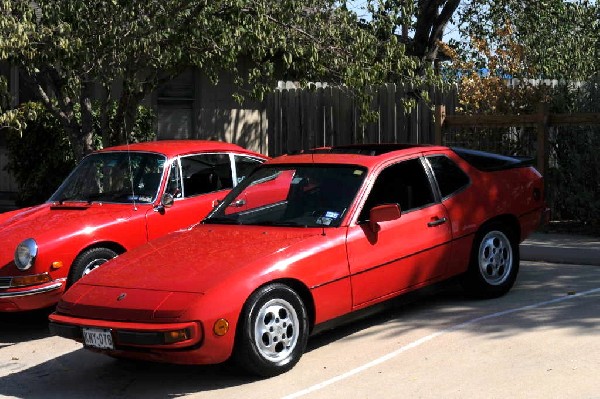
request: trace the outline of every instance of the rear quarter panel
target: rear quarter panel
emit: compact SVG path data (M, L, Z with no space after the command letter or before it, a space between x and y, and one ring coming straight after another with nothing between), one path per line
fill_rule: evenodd
M453 252L457 257L450 268L449 274L453 275L466 271L475 235L483 224L495 218L506 216L515 218L519 224L519 243L538 227L542 211L544 207L543 194L543 177L532 167L523 167L490 172L482 172L451 151L445 154L456 162L470 177L471 183L467 188L442 201L448 211L451 222L453 241ZM540 195L536 198L533 190L538 190Z

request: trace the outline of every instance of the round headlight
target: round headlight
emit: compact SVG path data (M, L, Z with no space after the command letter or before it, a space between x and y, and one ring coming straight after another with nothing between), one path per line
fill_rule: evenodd
M37 245L34 239L28 238L20 243L17 247L15 251L15 257L14 261L18 269L23 271L29 269L33 264L37 255L38 249Z

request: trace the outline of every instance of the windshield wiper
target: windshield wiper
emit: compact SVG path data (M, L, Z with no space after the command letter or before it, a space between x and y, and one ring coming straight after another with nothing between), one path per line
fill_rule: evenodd
M87 196L86 201L90 204L95 201L98 202L100 202L100 200L102 197L106 197L107 194L105 193L98 193L96 194L91 194Z
M278 226L299 227L303 227L305 228L309 226L306 224L302 224L297 222L289 221L265 221L263 222L258 222L252 223L253 225L270 226Z
M67 202L77 203L80 202L88 202L87 200L72 196L73 197L66 197L60 198L55 202L58 202L58 204L62 205Z
M241 224L240 222L234 219L227 217L209 217L211 218L207 218L202 221L203 224Z

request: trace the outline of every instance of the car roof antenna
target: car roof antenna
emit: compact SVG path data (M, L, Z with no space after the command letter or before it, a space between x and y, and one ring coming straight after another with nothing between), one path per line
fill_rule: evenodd
M314 156L314 151L311 151L311 160L314 166L315 163ZM321 223L322 232L321 236L326 236L326 234L324 226Z

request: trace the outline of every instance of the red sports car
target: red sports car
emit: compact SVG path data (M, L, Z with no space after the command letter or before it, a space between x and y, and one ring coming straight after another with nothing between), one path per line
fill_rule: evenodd
M151 242L111 261L108 265L82 279L65 294L50 318L52 333L84 342L85 347L115 356L188 364L219 363L231 358L248 371L263 376L273 376L291 369L303 355L309 334L344 316L410 291L459 275L466 291L478 297L494 297L505 294L513 286L519 267L519 243L539 225L545 211L542 176L524 160L474 151L433 146L357 145L320 149L303 154L278 157L260 166L227 196L202 223Z
M214 200L222 198L256 166L267 158L232 144L208 141L158 141L109 148L89 155L76 167L47 203L41 205L0 215L0 312L21 311L47 307L56 304L67 287L106 261L152 239L197 223L212 210Z

